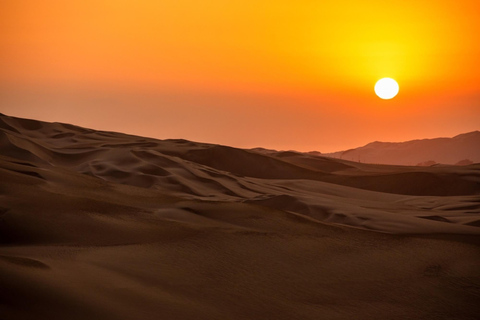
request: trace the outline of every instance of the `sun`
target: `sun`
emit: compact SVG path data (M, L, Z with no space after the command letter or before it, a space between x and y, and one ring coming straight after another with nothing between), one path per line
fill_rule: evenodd
M374 89L377 96L383 99L391 99L397 95L399 91L399 86L397 82L393 79L391 78L382 78L376 82Z

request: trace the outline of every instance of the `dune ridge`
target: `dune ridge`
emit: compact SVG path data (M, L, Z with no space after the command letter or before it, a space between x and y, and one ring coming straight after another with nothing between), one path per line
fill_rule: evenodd
M363 164L302 153L248 150L178 139L162 140L0 115L0 288L0 313L4 319L155 319L159 317L171 319L386 319L474 319L477 314L480 288L480 164L461 166L412 167Z

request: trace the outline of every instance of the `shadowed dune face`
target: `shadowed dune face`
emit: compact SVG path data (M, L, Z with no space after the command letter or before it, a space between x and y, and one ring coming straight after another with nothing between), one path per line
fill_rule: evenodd
M10 166L15 161L38 168L12 168L8 172L51 181L46 175L54 173L59 180L64 172L86 175L115 184L126 185L155 190L169 196L205 201L225 201L237 203L245 202L300 214L323 221L393 233L454 232L477 233L478 229L473 227L478 219L479 207L473 207L470 211L462 210L464 203L470 203L480 195L480 164L461 167L401 167L360 164L346 161L293 152L258 152L180 140L158 140L110 132L95 131L66 124L44 122L1 116L1 147L5 165ZM443 217L447 213L440 207L426 209L425 201L442 202L447 198L453 208L458 207L455 218L430 219L431 225L424 217L434 216ZM404 201L415 204L405 208Z
M292 152L243 150L182 140L160 140L81 128L71 125L13 118L0 115L0 314L7 319L288 319L452 319L474 319L478 313L478 294L480 286L480 164L461 167L407 167L368 165Z

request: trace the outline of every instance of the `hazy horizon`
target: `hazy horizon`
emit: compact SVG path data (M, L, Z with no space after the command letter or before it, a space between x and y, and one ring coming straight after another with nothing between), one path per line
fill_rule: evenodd
M480 74L473 68L480 53L480 45L476 39L480 29L476 13L477 1L415 1L392 5L379 1L321 2L301 1L294 4L287 1L266 2L242 1L211 1L208 6L190 0L153 2L83 1L22 1L2 1L0 12L2 26L0 30L0 111L12 116L77 124L82 126L164 139L177 138L246 148L259 147L286 150L333 152L358 147L373 141L405 141L421 138L448 137L480 129ZM400 85L400 93L391 100L378 99L373 90L374 83L381 77L393 77Z
M476 132L480 132L480 130L475 130L467 132L462 132L449 137L445 136L433 137L421 137L409 140L401 141L390 141L376 140L370 141L362 145L359 145L346 149L331 151L313 150L301 150L289 148L283 149L276 149L264 146L258 145L242 147L241 146L229 145L204 141L197 140L187 139L180 137L174 137L158 138L158 137L142 135L130 132L126 132L117 130L109 130L102 128L97 128L79 125L78 123L68 123L60 121L51 121L47 119L39 119L25 118L8 114L2 113L6 116L13 117L30 120L34 120L51 123L55 122L60 123L64 123L82 127L93 130L98 131L104 131L113 132L148 138L158 139L163 140L172 140L181 139L199 143L219 145L243 149L253 149L258 148L270 150L281 151L315 152L319 152L325 154L332 154L344 151L360 148L376 142L385 143L402 143L411 141L426 140L430 140L442 138L453 138L457 136Z
M480 135L405 143L364 145L377 141L396 142L452 137L480 130L480 29L480 0L323 0L207 0L1 0L0 5L0 289L0 319L144 320L171 319L187 320L326 319L475 319L479 315L480 261ZM299 152L271 152L252 148ZM324 155L303 153L317 150Z

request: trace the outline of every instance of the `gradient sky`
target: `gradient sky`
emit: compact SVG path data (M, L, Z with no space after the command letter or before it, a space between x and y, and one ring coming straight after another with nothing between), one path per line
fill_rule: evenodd
M0 112L13 116L72 123L97 129L117 131L159 138L178 138L235 146L329 152L360 146L372 141L398 141L454 135L480 129L480 4L479 0L431 1L349 1L277 0L273 1L229 0L129 0L0 0ZM380 100L373 92L374 83L382 77L393 77L401 87L398 96L391 100Z

